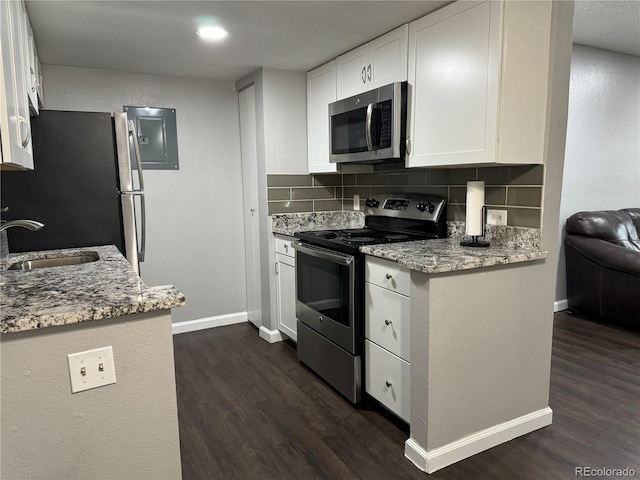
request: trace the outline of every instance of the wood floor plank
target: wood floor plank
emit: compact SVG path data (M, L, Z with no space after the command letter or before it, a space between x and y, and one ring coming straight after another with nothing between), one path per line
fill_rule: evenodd
M481 453L428 476L421 472L404 457L404 442L408 437L408 427L371 400L355 408L312 372L297 361L294 343L288 342L269 344L258 337L256 329L248 323L176 335L174 341L183 480L280 479L374 480L415 479L458 480L532 480L575 479L575 468L581 466L597 468L633 468L640 479L640 333L560 312L555 317L550 397L550 405L554 412L553 425Z

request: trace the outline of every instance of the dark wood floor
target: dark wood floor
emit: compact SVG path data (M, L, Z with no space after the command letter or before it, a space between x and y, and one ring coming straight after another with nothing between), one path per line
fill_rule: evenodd
M255 328L246 323L174 336L183 480L242 479L363 479L522 480L575 479L575 467L610 468L634 468L636 478L640 478L640 333L582 319L561 311L555 318L550 400L554 415L552 425L479 454L428 476L417 469L403 456L404 442L408 436L408 427L387 417L374 404L355 408L298 362L294 345L286 342L271 345L260 339Z

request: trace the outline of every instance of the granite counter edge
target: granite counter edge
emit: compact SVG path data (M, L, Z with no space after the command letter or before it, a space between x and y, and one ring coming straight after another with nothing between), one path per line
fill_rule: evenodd
M108 305L100 307L80 308L78 310L61 313L36 315L14 318L4 319L0 325L0 335L32 330L40 330L51 327L104 320L135 314L166 310L183 306L186 302L185 296L172 285L146 287L138 301L124 302L118 305ZM156 298L144 298L153 294Z

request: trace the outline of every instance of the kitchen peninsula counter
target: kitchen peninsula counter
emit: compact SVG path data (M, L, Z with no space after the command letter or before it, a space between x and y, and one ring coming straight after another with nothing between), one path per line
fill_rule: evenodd
M150 287L144 284L115 246L100 246L9 255L0 262L0 342L2 422L1 435L3 449L0 476L4 478L23 478L27 471L30 478L133 478L180 479L181 470L173 346L171 309L185 304L184 296L172 286ZM47 267L26 271L6 269L13 263L34 259L66 257L96 251L99 260L83 264ZM71 387L72 367L68 360L70 354L82 354L88 359L81 383L99 382L96 387L73 393ZM110 351L113 357L114 382L103 384L96 379L96 349ZM87 462L87 452L99 452L99 461ZM145 455L140 455L140 445L145 447Z
M0 300L2 307L0 314L0 333L4 334L97 320L108 319L133 314L164 310L182 306L185 302L185 296L172 286L146 286L115 246L94 247L13 254L0 262ZM34 269L30 271L6 270L11 264L25 260L71 256L87 252L97 252L100 260L84 264Z
M380 244L360 247L360 251L365 254L397 262L401 266L424 273L439 273L459 271L545 259L548 253L533 246L518 248L507 246L473 247L461 247L459 238L448 238L420 241L404 242L388 244Z

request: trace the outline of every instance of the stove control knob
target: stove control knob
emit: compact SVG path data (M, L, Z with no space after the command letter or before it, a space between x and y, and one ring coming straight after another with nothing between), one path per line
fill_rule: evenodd
M433 213L435 209L435 207L431 202L427 203L427 209L429 213Z
M377 208L379 205L379 201L373 198L367 198L365 202L366 207L375 208Z
M416 204L416 208L421 212L424 212L427 208L428 207L427 203L421 201Z

